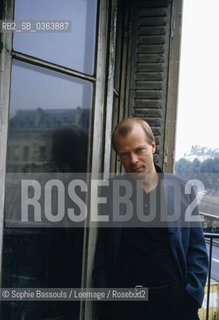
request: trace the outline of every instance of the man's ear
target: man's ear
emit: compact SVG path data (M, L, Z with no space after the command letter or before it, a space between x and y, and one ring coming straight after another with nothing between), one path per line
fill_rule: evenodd
M152 143L152 153L155 153L156 149L156 144L154 140Z

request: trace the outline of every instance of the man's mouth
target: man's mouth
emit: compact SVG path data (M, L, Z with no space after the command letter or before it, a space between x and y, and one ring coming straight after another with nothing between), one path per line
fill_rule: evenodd
M141 172L143 167L141 166L142 167L134 168L133 167L132 171L138 173L136 172Z

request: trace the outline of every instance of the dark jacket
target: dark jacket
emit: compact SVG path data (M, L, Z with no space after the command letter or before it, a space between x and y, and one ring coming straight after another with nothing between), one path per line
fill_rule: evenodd
M175 262L186 290L197 302L199 306L201 306L204 294L204 288L206 281L208 266L208 259L204 237L202 228L200 222L193 225L190 223L182 224L182 219L184 219L186 210L188 214L188 208L196 199L193 188L191 189L191 193L185 194L186 181L183 180L175 176L167 174L162 174L162 181L165 197L167 204L167 210L169 214L175 210L176 200L173 193L173 189L169 188L171 183L176 183L179 187L181 195L177 207L181 209L180 213L180 217L177 222L168 222L168 232L171 251ZM97 242L93 274L94 287L104 288L105 287L109 287L109 281L118 253L121 236L122 228L118 227L119 228L100 228ZM192 212L192 215L198 215L198 207L196 206Z

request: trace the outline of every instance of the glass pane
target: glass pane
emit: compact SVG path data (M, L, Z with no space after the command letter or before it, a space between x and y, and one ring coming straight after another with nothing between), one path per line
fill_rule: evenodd
M73 151L72 145L75 136L79 136L83 140L88 141L88 137L90 122L90 112L92 104L92 83L28 64L14 60L12 72L10 119L9 124L7 172L55 172L59 171L82 172L86 172L87 150L87 142L83 144L84 148L81 148L80 142L76 140L77 152ZM63 144L60 140L62 136L65 142L65 151L61 149ZM57 160L57 149L62 153L61 158ZM76 135L76 130L80 130L80 134Z
M87 172L87 161L88 143L90 128L90 118L92 103L92 83L70 77L48 70L21 62L13 61L12 75L8 140L7 167L7 176L17 172L31 173L42 172L45 177L47 171L52 177L52 172ZM84 228L78 228L11 228L4 226L4 241L2 271L2 286L16 288L76 288L81 286L82 255ZM59 302L13 301L11 302L2 302L1 318L9 320L32 319L79 319L79 302ZM17 191L12 188L6 192L6 197Z
M14 32L14 42L13 44L14 50L60 65L68 67L87 74L93 74L94 70L94 57L95 49L96 27L96 22L97 0L24 0L15 0L15 20L35 20L39 21L46 20L70 20L72 25L71 32L57 32L53 33L41 32L32 33L26 32Z

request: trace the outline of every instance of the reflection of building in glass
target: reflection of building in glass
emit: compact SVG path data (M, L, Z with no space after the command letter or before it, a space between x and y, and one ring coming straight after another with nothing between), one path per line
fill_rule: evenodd
M39 108L35 110L18 110L15 116L10 119L9 127L10 126L8 142L8 171L12 172L21 171L25 172L34 171L55 171L54 162L54 156L52 153L54 133L57 129L64 126L70 130L74 130L80 138L82 134L88 133L90 116L90 110L78 107L73 109L61 109L47 110ZM77 139L77 144L79 144L81 140ZM84 139L83 143L87 148L87 143L84 144ZM69 149L69 144L65 147Z

